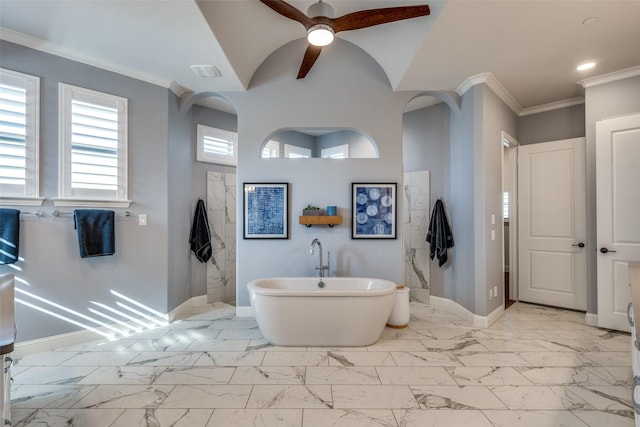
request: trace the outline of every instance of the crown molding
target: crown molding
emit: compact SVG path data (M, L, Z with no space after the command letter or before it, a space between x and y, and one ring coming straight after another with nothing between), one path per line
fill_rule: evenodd
M189 91L188 90L179 84L174 80L173 82L172 80L168 88L173 93L179 98L185 93Z
M488 72L474 75L467 78L456 88L456 92L461 96L472 87L478 84L485 83L515 114L520 115L522 107L519 103L507 90L492 73Z
M532 107L523 108L519 116L523 116L540 113L573 106L582 104L586 103L584 97L578 97L550 103L540 105Z
M577 83L584 88L587 88L617 81L633 77L640 76L640 65L635 67L628 68L610 73L581 80Z
M67 59L103 69L112 72L159 86L166 88L171 88L171 82L153 75L128 68L111 62L107 62L63 46L15 31L4 27L0 27L0 39L36 50L62 57Z

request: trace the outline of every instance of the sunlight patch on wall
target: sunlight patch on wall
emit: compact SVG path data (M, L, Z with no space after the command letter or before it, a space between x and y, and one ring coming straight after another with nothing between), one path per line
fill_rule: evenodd
M15 291L21 296L15 298L15 302L32 309L69 323L104 337L110 341L114 341L138 333L164 326L168 324L168 316L153 309L125 295L114 290L109 292L120 300L115 301L116 308L100 302L90 301L94 305L86 308L93 316L87 315L37 295L16 286ZM22 285L31 287L30 283L16 276L15 281ZM13 267L20 272L19 267ZM107 324L104 320L111 322Z

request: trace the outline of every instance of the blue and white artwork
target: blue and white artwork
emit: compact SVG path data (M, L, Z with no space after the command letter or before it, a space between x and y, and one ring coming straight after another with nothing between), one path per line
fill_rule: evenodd
M254 184L244 183L244 190L245 215L244 230L244 238L288 238L288 229L287 225L288 221L287 194L288 184Z
M396 183L384 184L372 184L354 183L352 186L353 208L352 238L385 238L396 239L396 208L397 204L396 195Z

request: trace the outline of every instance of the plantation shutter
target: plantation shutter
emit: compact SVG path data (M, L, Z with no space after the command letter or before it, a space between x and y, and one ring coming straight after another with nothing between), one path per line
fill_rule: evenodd
M111 191L116 192L118 185L118 110L114 108L73 100L71 108L71 188L76 189L91 189Z
M198 147L197 154L197 160L206 162L229 165L235 166L237 159L237 150L236 146L237 140L237 134L233 132L197 124L197 143Z
M26 88L0 83L0 184L7 193L23 193L26 182L27 173L26 150L27 101Z
M0 68L0 196L5 201L11 200L15 204L40 205L43 199L39 198L38 146L39 124L39 81L38 77Z

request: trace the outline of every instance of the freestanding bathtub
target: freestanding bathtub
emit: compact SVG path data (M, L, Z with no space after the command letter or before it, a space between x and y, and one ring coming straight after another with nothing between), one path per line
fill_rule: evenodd
M324 288L318 287L319 277L293 277L291 278L278 278L258 279L247 283L251 303L258 326L266 339L273 344L283 346L365 346L376 342L381 335L394 305L396 284L388 280L368 278L329 277L323 278Z

